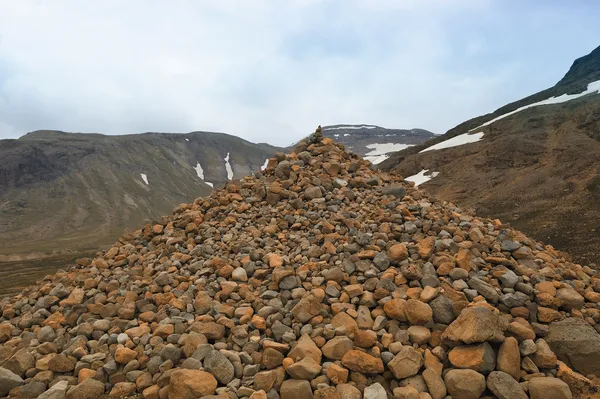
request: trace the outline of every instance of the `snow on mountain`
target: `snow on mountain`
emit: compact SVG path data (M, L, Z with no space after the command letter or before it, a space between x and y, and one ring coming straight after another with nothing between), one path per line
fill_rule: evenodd
M488 121L473 129L470 131L476 130L482 127L487 126L499 120L509 116L517 113L526 109L538 106L545 105L557 104L567 102L581 97L590 94L600 94L600 80L593 82L589 83L586 90L580 93L576 94L564 94L560 96L556 97L551 97L545 100L526 105L515 110L499 116L489 121Z
M479 141L483 138L484 134L482 131L478 133L467 133L460 135L454 137L434 145L425 149L419 152L421 153L434 150L439 150L454 147Z
M228 180L232 180L233 178L234 173L233 172L232 167L229 161L230 153L228 152L225 158L224 157L226 170L227 172L227 176Z
M420 186L419 185L431 180L433 178L440 174L438 173L440 172L432 172L428 175L427 176L428 170L429 169L423 169L418 173L412 176L410 176L404 179L404 180L412 182L414 182L416 186Z
M368 160L374 164L378 164L382 162L389 157L387 154L394 152L399 151L412 146L408 144L392 143L375 143L366 145L367 148L372 150L365 154L364 158Z

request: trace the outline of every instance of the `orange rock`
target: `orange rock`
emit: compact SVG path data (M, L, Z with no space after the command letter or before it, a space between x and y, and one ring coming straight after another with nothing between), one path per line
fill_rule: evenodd
M349 369L355 371L367 374L376 374L383 373L384 369L383 363L381 359L372 356L364 352L357 350L350 350L343 356L342 360L342 364Z

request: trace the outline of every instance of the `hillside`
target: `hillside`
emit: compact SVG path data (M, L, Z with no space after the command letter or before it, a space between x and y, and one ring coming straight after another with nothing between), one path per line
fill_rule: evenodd
M391 155L380 167L388 171L393 170L405 176L436 172L436 178L426 177L423 187L436 196L476 209L482 215L499 217L520 229L527 231L535 238L549 242L559 249L567 251L579 261L600 263L600 230L596 222L600 217L600 203L598 199L600 148L600 83L600 47L588 55L576 60L566 75L553 87L505 106L489 114L474 118L423 144L412 147ZM446 146L450 139L471 142L460 146ZM427 151L423 150L439 144L448 148Z
M50 131L38 131L26 135L17 140L0 140L0 261L19 261L44 257L51 255L64 261L66 255L72 258L83 252L93 252L112 242L126 228L131 228L170 212L175 205L196 197L209 194L213 186L220 187L233 178L239 178L259 170L278 149L265 144L254 144L227 134L200 132L185 134L168 134L152 133L118 136L107 136L96 134L78 134ZM9 270L15 268L13 264L9 264Z
M421 144L435 136L435 134L423 129L390 129L381 127L376 125L362 124L357 125L339 124L337 125L323 126L323 135L343 144L349 150L361 156L375 164L383 162L388 156L388 154L416 145Z
M450 203L435 200L394 174L385 174L316 131L289 155L279 154L269 160L267 169L176 208L173 213L122 236L114 245L76 268L49 276L15 296L0 300L0 397L86 399L131 397L180 399L197 398L365 399L412 398L586 399L599 397L595 380L600 374L600 277L597 270L567 261L556 251L497 221L477 216Z

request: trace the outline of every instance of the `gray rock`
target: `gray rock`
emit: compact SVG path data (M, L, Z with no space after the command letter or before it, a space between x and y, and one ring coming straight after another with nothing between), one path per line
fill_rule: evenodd
M551 324L545 340L557 357L570 367L585 375L590 374L594 374L600 377L600 334L587 323L583 320L578 318L568 318L561 321L555 322Z
M221 383L225 385L229 383L233 379L235 375L235 371L233 366L231 362L222 354L216 350L212 350L205 356L203 362L205 370L209 372L214 375L217 380Z
M68 388L68 381L63 380L58 382L45 392L38 396L38 399L64 399Z
M39 397L46 389L46 384L42 382L38 381L32 381L28 383L17 388L19 393L15 396L21 399L35 399Z
M502 276L500 276L499 280L501 281L503 286L507 288L512 288L517 284L519 280L517 275L511 270L507 270Z
M476 290L478 293L494 304L498 302L499 298L499 294L494 287L482 280L476 277L472 277L468 282L469 287Z
M524 306L527 301L529 300L529 296L521 292L511 293L503 294L499 299L501 303L510 308Z
M373 260L373 261L376 266L380 271L384 271L389 267L390 263L390 261L385 252L381 252L377 254Z
M406 195L406 191L400 186L392 186L384 188L383 187L382 193L385 195L391 195L401 199L402 198Z
M501 371L493 371L488 375L487 384L488 389L499 399L528 399L528 398L520 384L510 375Z
M436 323L444 324L448 325L454 321L455 317L453 307L453 303L450 299L443 295L439 295L439 296L430 302L428 303L432 309L433 313L433 318Z
M11 389L23 384L23 379L18 375L7 369L0 367L0 396L6 396Z

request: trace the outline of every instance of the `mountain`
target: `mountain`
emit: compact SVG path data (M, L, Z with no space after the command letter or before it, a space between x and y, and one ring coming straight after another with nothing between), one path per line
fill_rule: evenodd
M323 135L333 139L337 142L344 144L346 148L370 161L374 164L378 164L387 159L388 154L422 143L434 137L435 134L423 129L388 129L375 125L363 124L355 125L339 124L322 127Z
M492 113L471 119L421 145L415 146L391 155L380 167L388 172L392 170L423 184L428 191L442 199L455 202L461 206L475 208L480 215L500 217L539 239L550 243L559 249L568 251L577 261L600 263L600 199L600 95L600 47L576 60L568 72L555 86L500 108Z
M494 220L479 217L450 203L433 199L395 174L384 173L317 131L288 154L270 158L267 169L176 208L173 213L122 236L115 244L78 266L49 276L15 296L0 300L0 397L27 398L147 398L345 399L432 398L590 399L598 396L600 337L599 332L600 272L564 259L554 249Z
M117 136L108 136L97 134L77 134L54 131L35 131L15 140L0 140L0 251L0 261L20 261L24 259L37 259L51 255L64 259L63 255L72 257L81 252L94 251L110 243L126 228L132 228L171 211L175 205L211 192L212 186L220 187L233 178L238 178L260 170L266 159L279 150L267 144L254 144L234 136L219 133L197 132L186 134L151 133Z

